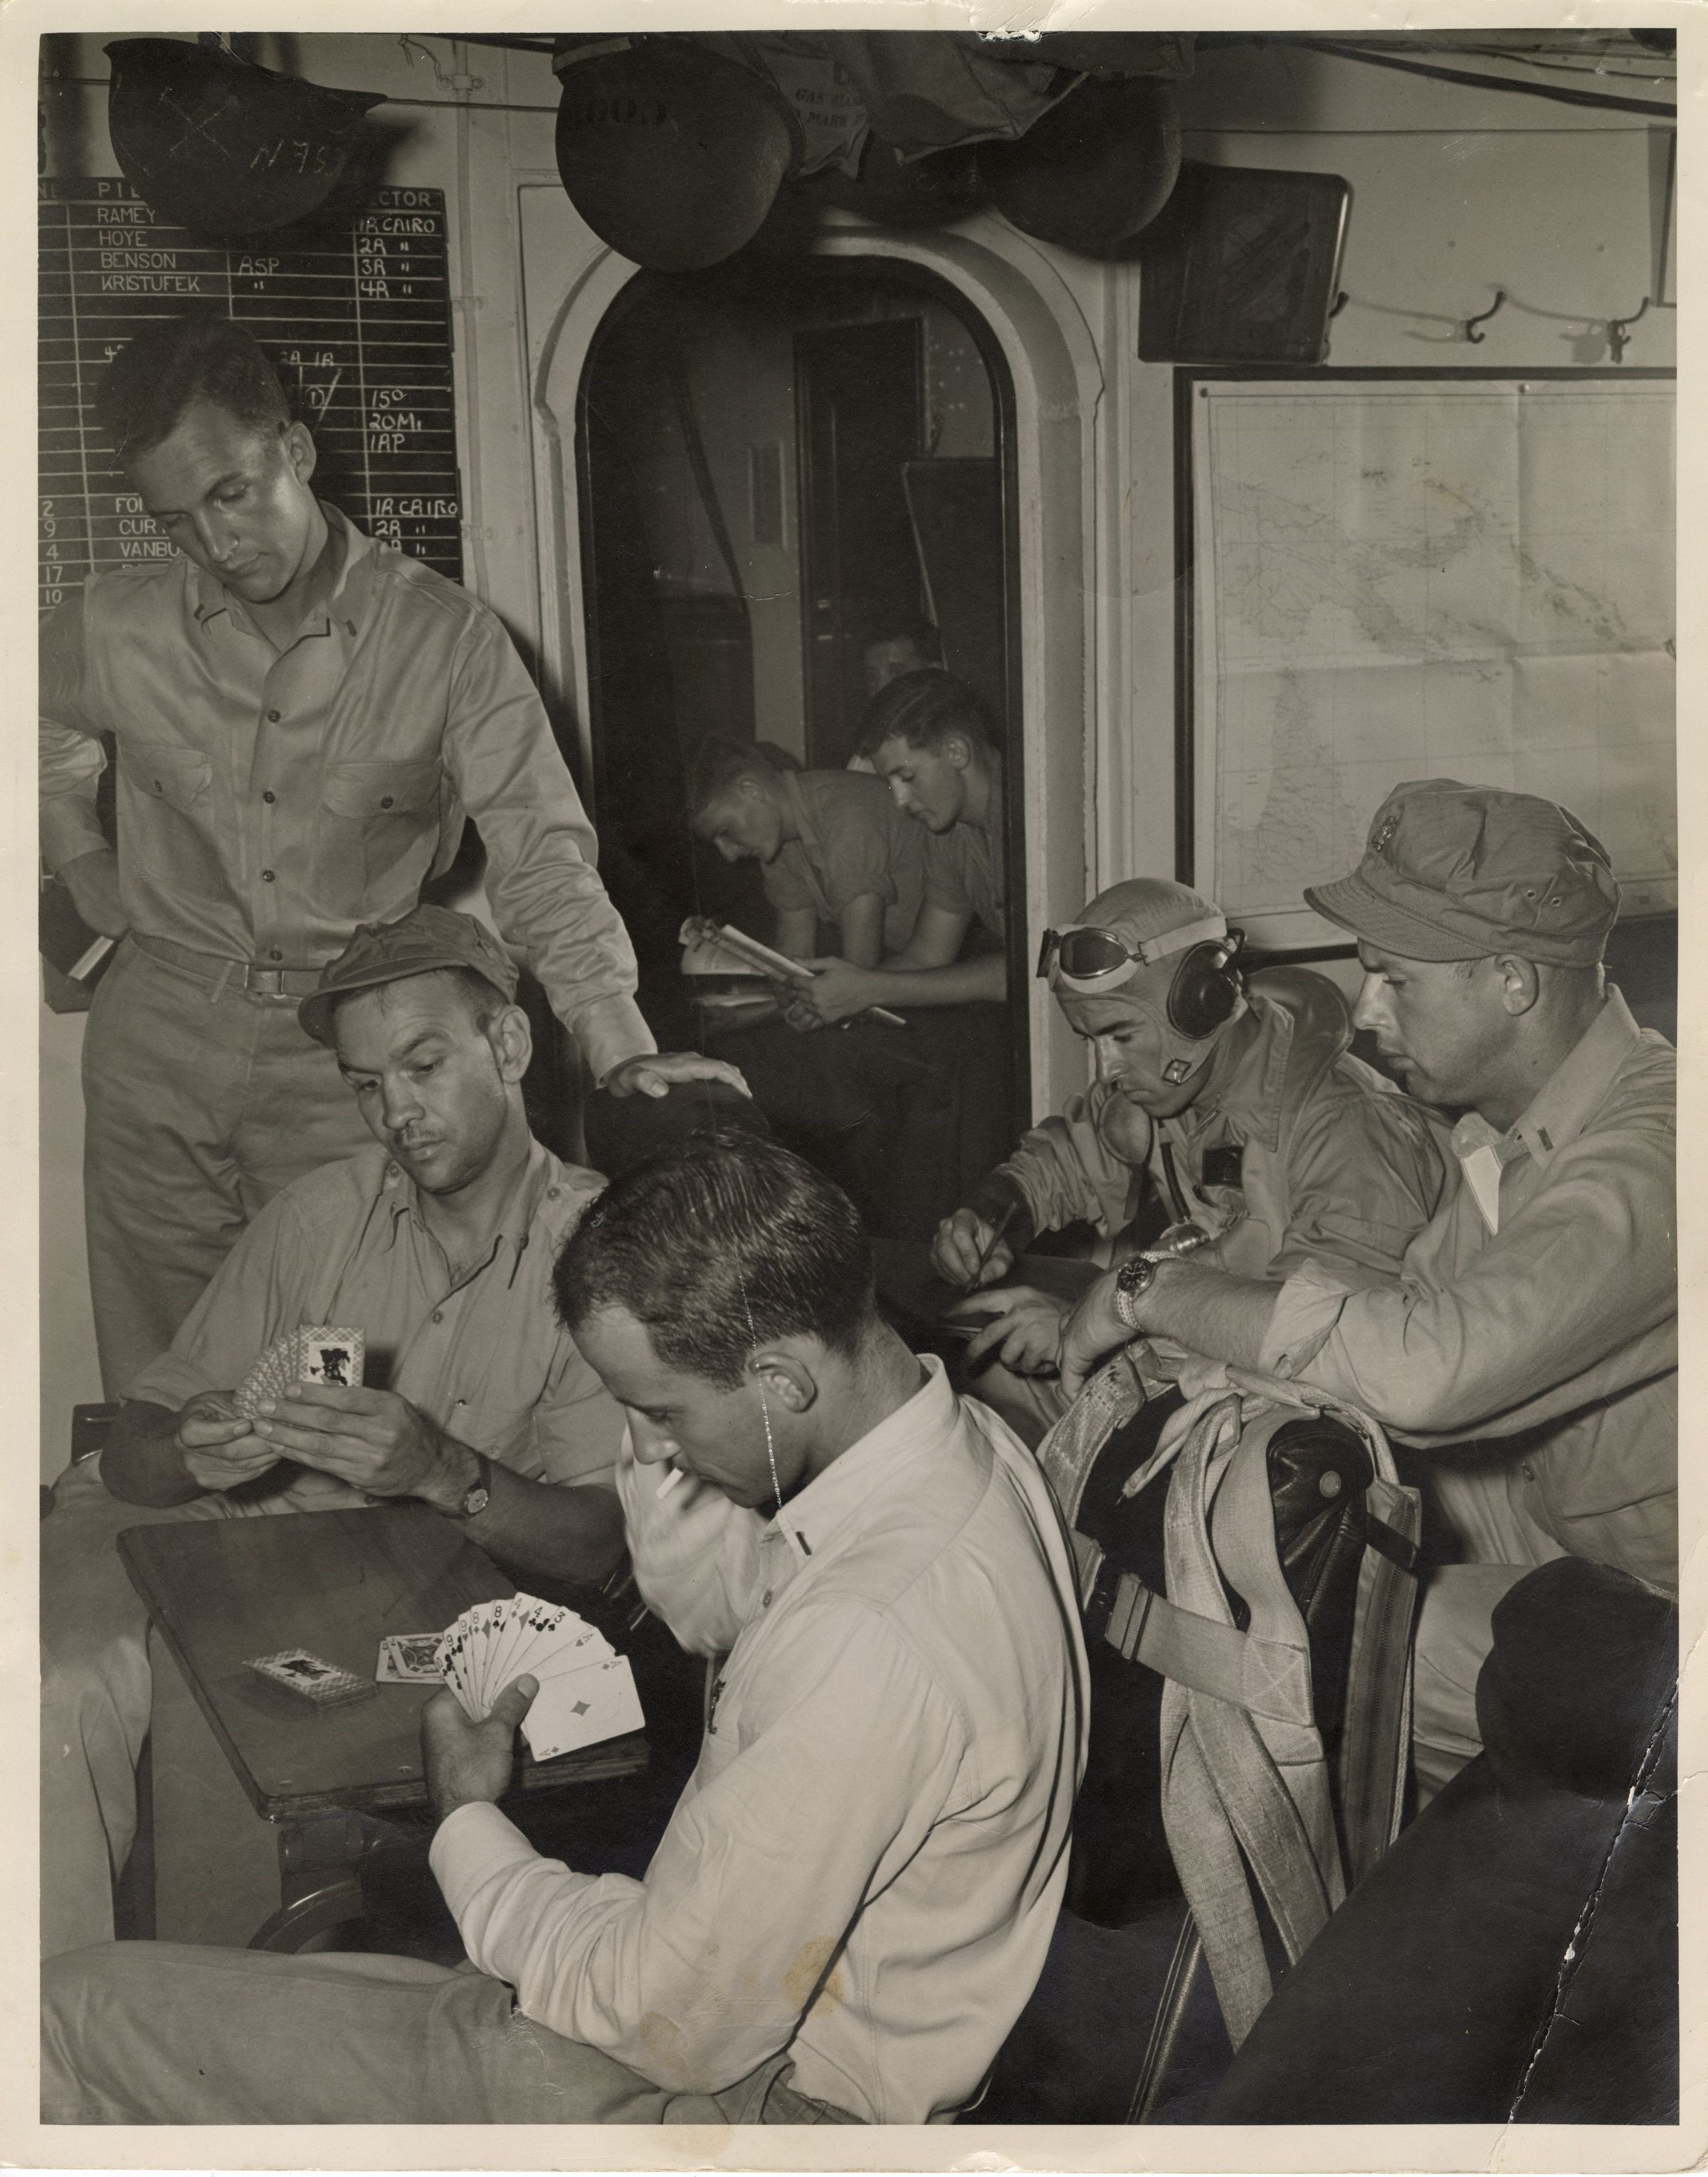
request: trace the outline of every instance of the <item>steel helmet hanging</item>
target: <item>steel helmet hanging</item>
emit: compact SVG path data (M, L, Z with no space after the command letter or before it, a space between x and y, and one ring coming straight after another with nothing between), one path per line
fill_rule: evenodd
M717 265L742 248L761 226L783 182L801 158L802 136L792 112L769 79L712 49L709 42L678 35L605 41L571 49L556 61L564 85L556 129L556 160L564 187L581 218L610 246L643 267L665 271L694 270Z
M291 224L316 209L340 181L357 127L384 95L326 88L260 66L220 48L163 36L116 39L104 47L111 63L109 120L112 145L123 173L153 209L167 220L197 232L246 236Z
M1014 225L1039 239L1082 253L1110 250L1141 232L1164 209L1178 177L1181 156L1180 128L1171 87L1154 78L1085 82L1031 126L1018 142L981 147L980 168L993 181L996 205Z

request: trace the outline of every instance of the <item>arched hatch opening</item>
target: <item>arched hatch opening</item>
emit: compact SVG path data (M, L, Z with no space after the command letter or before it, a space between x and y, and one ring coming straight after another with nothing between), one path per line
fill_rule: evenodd
M1104 456L1101 368L1082 308L1048 255L995 216L980 214L953 230L890 231L833 218L799 270L834 280L844 266L881 277L899 293L918 275L920 293L956 314L1000 402L1002 508L1007 536L1000 704L1008 738L1017 835L1007 869L1012 999L1023 1064L1016 1068L1016 1111L1028 1118L1083 1084L1083 1059L1024 956L1038 930L1070 916L1083 898L1099 835L1125 790L1119 749L1105 750L1093 734L1094 690L1111 664L1100 655L1094 610L1100 520L1096 478ZM595 582L583 565L588 528L577 437L588 358L628 291L645 291L646 276L600 243L567 212L560 190L543 185L522 190L522 258L532 386L542 678L591 805L598 816L603 767L595 749ZM741 508L771 492L777 468L761 454L756 475L738 477ZM773 659L783 654L775 597L761 586ZM799 624L791 638L805 727L805 661ZM794 518L794 479L785 468L784 521Z
M688 837L683 818L685 772L708 734L766 744L812 771L839 769L854 755L870 690L867 674L907 650L909 630L935 625L945 667L976 690L1003 748L1020 745L1018 565L1013 381L990 328L960 294L926 269L881 259L821 258L789 267L734 265L690 278L641 273L626 285L602 318L580 375L576 448L592 788L609 882L637 940L647 1007L662 1033L688 1034L676 933L685 914L707 912L770 936L756 865L730 866ZM1025 870L1023 764L1005 765L1008 867ZM1002 1128L1029 1109L1024 1004L1021 996Z

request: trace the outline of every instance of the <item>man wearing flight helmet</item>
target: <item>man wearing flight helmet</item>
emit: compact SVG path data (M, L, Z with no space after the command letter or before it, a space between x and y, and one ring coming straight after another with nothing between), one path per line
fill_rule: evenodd
M1066 930L1045 933L1040 965L1074 1032L1093 1047L1097 1076L1089 1088L1034 1130L936 1232L933 1263L952 1282L999 1288L971 1297L961 1311L992 1318L969 1350L970 1366L989 1355L1033 1382L1022 1391L989 1370L979 1389L1034 1437L1062 1405L1054 1385L1040 1386L1057 1365L1064 1304L1029 1287L999 1287L1016 1257L1036 1235L1083 1220L1096 1228L1102 1260L1121 1260L1160 1222L1209 1234L1208 1258L1241 1276L1283 1278L1307 1261L1322 1261L1355 1286L1390 1280L1411 1236L1434 1211L1444 1182L1443 1157L1429 1118L1350 1052L1353 1028L1346 1003L1329 982L1305 970L1274 968L1245 978L1236 963L1241 940L1213 903L1180 884L1145 878L1118 884L1094 898Z

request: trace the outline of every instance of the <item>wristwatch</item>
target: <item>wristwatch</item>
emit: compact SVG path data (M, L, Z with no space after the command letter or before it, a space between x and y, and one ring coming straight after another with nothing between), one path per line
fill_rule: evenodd
M490 1501L492 1470L492 1462L485 1454L477 1451L472 1454L477 1463L477 1476L464 1493L454 1515L465 1520L475 1518L486 1511Z
M1119 1318L1131 1331L1140 1329L1137 1303L1154 1282L1160 1259L1154 1255L1142 1252L1129 1258L1117 1271L1114 1292L1114 1308Z

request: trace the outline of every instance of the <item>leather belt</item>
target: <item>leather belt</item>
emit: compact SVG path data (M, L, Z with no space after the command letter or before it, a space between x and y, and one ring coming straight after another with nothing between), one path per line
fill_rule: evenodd
M144 954L213 985L254 996L284 1000L306 996L319 987L319 970L290 968L200 952L160 938L133 932L130 940Z

